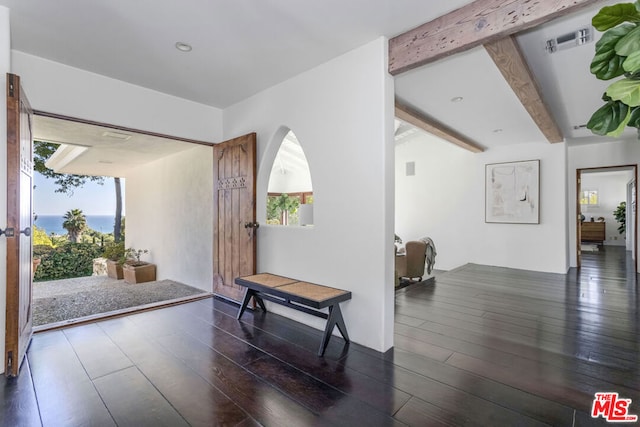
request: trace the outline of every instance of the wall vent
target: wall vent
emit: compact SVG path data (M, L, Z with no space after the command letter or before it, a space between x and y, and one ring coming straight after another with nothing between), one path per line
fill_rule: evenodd
M129 140L131 137L131 135L126 133L111 131L106 131L102 133L102 137L123 140Z
M545 44L545 50L549 53L554 53L558 51L587 44L593 40L593 31L592 27L586 27L569 33L547 40Z
M414 176L415 174L415 162L411 161L413 162L407 162L406 165L406 176Z

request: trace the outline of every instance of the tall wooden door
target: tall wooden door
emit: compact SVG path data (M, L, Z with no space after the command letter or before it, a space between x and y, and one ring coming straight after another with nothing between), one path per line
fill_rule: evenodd
M20 79L17 75L7 74L7 228L5 232L7 243L7 278L5 357L5 375L10 377L17 376L32 335L32 313L31 309L32 295L32 241L31 234L33 214L32 207L32 179L33 175L32 132L32 110L20 84Z
M255 191L256 183L256 134L253 133L214 145L214 269L213 290L215 294L225 298L240 302L244 289L234 283L235 277L256 274L256 233L258 225L256 221Z

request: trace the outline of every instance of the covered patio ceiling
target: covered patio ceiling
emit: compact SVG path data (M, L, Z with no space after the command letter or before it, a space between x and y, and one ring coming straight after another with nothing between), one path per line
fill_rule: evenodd
M192 143L170 138L153 135L82 122L76 122L68 120L40 115L35 115L33 128L34 140L60 144L59 148L45 165L59 173L120 177L126 177L128 171L140 166L194 147Z

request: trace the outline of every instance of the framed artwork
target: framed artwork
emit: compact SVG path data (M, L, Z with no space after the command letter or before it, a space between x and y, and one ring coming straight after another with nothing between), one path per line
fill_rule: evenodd
M539 189L540 185L539 172L540 160L535 160L490 164L486 164L485 199L485 222L492 223L533 224L539 224Z

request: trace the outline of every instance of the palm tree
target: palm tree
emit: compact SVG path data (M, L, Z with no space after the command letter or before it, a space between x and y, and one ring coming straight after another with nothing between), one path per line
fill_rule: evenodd
M63 227L68 231L68 237L69 241L77 243L79 242L82 233L87 227L86 218L81 209L73 209L66 212L64 218Z
M116 208L114 228L114 239L116 243L120 242L121 238L122 226L122 204L121 183L119 177L114 177L114 181L116 193Z

